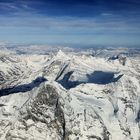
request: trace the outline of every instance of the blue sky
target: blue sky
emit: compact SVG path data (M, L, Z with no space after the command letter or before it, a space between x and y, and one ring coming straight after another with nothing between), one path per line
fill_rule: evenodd
M54 44L67 44L102 45L140 45L140 0L0 0L0 42L18 43L22 43Z

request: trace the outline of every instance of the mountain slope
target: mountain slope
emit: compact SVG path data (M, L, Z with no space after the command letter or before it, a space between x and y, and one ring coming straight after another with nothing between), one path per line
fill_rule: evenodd
M59 51L58 53L49 55L27 55L5 54L0 57L0 137L1 140L29 140L33 139L42 140L49 140L53 139L58 140L74 140L78 139L83 140L90 140L94 139L101 140L136 140L140 139L140 82L140 61L139 57L127 57L124 64L120 63L120 59L109 59L105 57L94 57L90 55L86 55L71 53Z

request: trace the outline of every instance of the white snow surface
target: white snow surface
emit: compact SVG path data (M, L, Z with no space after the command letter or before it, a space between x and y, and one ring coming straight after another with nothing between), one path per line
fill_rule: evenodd
M54 54L40 55L27 54L21 55L10 53L5 50L0 55L0 140L139 140L140 138L140 57L127 57L125 65L122 65L118 59L108 61L108 59L104 57L99 57L87 55L80 55L70 52L65 53L61 50Z

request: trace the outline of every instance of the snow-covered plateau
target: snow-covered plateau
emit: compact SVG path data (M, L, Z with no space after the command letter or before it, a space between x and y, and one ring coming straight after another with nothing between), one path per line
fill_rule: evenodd
M104 51L98 50L87 50L89 51L82 50L81 52L67 51L60 50L56 52L40 54L20 54L6 49L0 50L0 140L140 140L140 55L134 51L133 52L126 48L123 53L118 50L111 50L104 49Z

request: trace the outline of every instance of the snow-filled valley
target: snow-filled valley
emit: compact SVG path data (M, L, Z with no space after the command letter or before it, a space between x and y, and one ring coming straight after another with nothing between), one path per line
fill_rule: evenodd
M93 51L66 51L61 50L49 53L42 54L19 54L15 51L11 51L4 48L0 53L0 140L140 140L140 57L139 53L130 51L130 49L121 50L110 50L104 49L104 51L97 50Z

